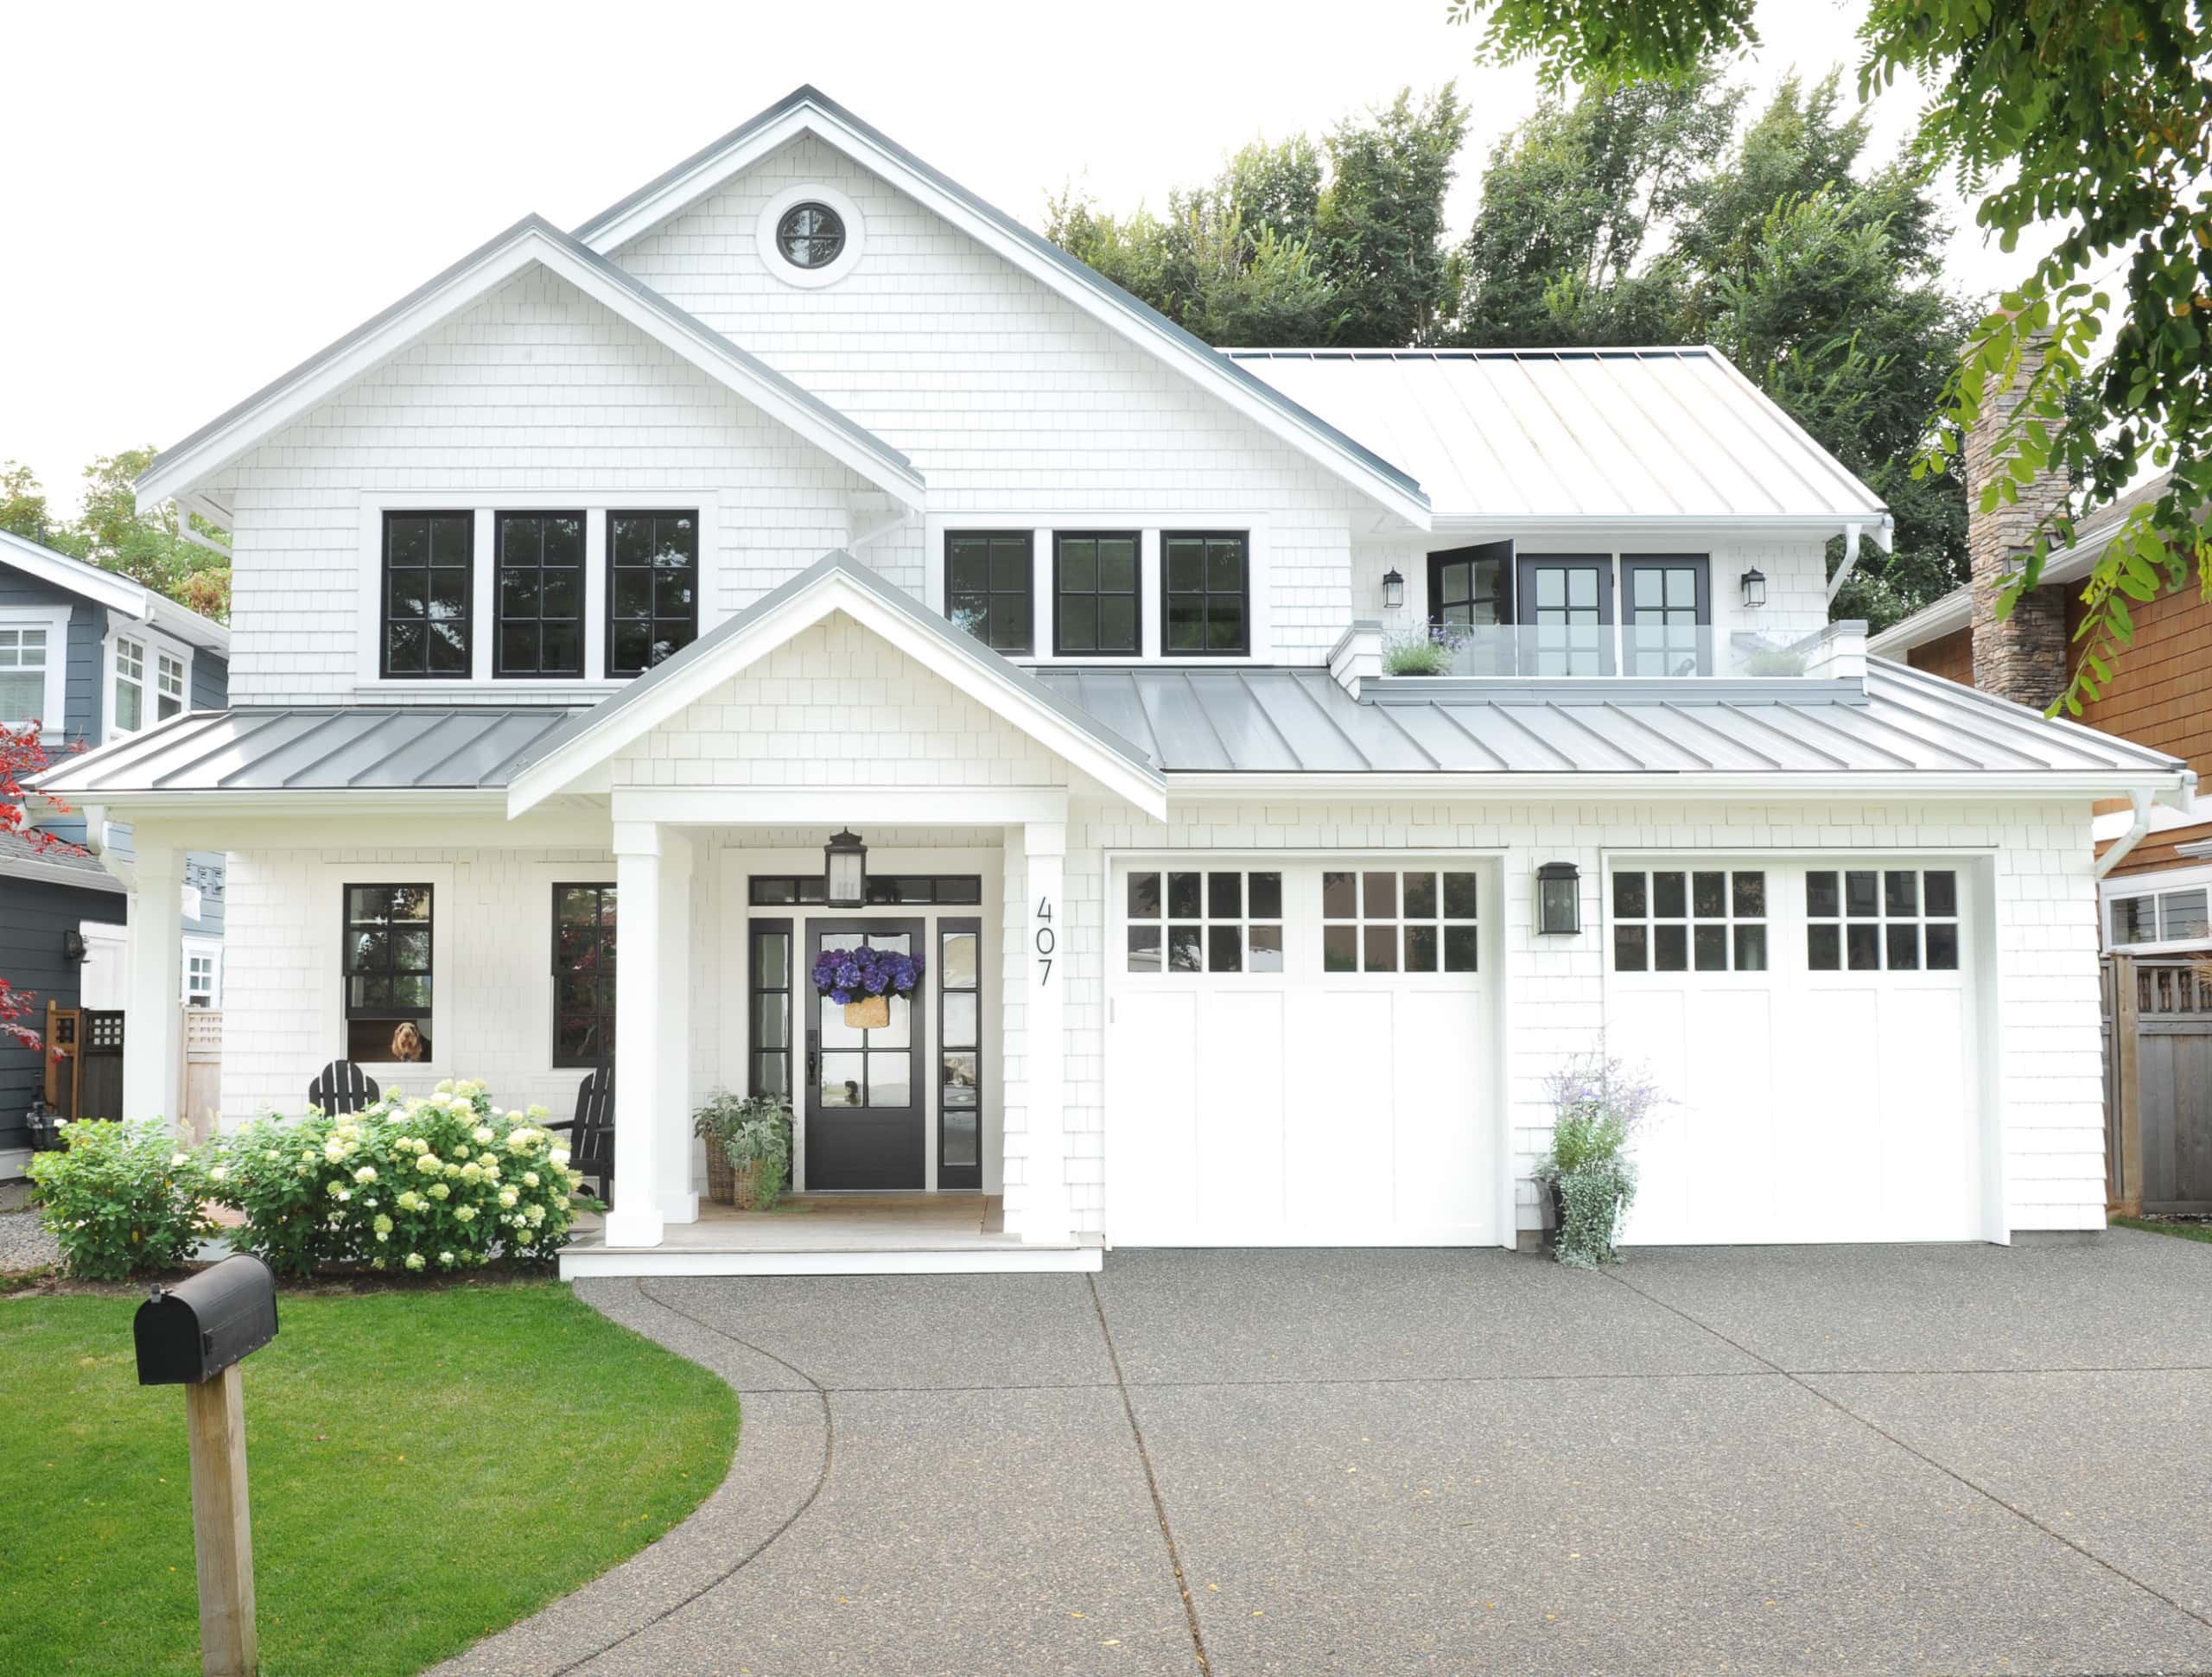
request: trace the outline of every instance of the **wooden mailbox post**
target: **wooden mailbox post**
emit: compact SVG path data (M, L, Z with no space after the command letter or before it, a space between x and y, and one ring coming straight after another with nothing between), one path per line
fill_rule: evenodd
M275 1337L277 1327L273 1274L259 1259L234 1255L170 1289L156 1284L133 1321L141 1384L181 1383L186 1387L204 1677L256 1677L257 1653L240 1360Z

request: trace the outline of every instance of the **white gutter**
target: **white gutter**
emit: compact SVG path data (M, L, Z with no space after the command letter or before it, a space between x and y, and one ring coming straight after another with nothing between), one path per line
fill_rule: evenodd
M2153 793L2142 790L2130 791L2133 811L2131 825L2113 845L2095 859L2094 876L2100 880L2107 876L2119 863L2127 856L2150 830Z
M1864 526L1859 522L1849 522L1843 526L1846 551L1835 575L1830 581L1827 593L1827 601L1831 607L1854 569L1859 557ZM1885 552L1894 551L1894 520L1891 515L1885 513L1874 533L1877 544Z

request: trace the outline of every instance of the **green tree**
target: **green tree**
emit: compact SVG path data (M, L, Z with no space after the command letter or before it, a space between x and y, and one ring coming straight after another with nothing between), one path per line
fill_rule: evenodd
M47 497L31 468L12 461L0 467L0 528L116 572L218 621L227 621L232 571L227 556L184 538L176 506L168 503L149 515L140 513L131 485L156 452L149 447L99 458L83 470L87 486L76 518L51 522ZM202 535L220 541L226 533L196 517L191 526Z
M11 461L0 464L0 530L34 541L43 541L49 519L48 499L31 467Z
M1333 287L1342 311L1332 341L1362 346L1401 346L1425 340L1449 305L1443 204L1466 126L1466 111L1449 84L1418 104L1408 88L1382 111L1340 123L1325 138L1331 176L1320 196L1314 226L1319 270Z
M2175 0L1871 0L1860 28L1862 98L1910 75L1929 90L1914 143L1924 164L1951 168L1979 201L1975 219L2011 251L2031 227L2056 224L2056 241L1976 327L1942 391L1917 469L1945 472L1987 403L2018 386L2018 401L1996 445L2002 468L1980 492L1986 508L2009 503L2038 471L2062 468L2079 487L2079 505L2052 515L1999 603L2004 612L2039 581L2048 551L2070 544L2077 519L2116 500L2146 467L2171 471L2165 492L2128 514L2087 580L2078 661L2063 703L2075 711L2096 693L2133 632L2128 606L2194 583L2212 594L2212 539L2200 518L2212 497L2212 202L2202 185L2212 171L2212 28L2200 8ZM1534 59L1548 82L1610 86L1682 79L1711 56L1757 43L1751 0L1448 0L1451 17L1483 25L1482 54L1499 62Z

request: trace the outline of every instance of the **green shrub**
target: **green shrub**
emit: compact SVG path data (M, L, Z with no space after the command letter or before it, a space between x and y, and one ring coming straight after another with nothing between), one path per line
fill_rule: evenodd
M431 1096L410 1099L395 1092L354 1116L265 1119L225 1137L209 1178L215 1195L248 1220L233 1236L234 1247L259 1255L281 1273L299 1275L344 1261L414 1272L480 1267L495 1257L549 1258L566 1244L581 1204L575 1195L582 1176L569 1167L569 1149L540 1125L544 1108L498 1113L480 1082L442 1082Z
M1561 1201L1561 1218L1555 1241L1555 1255L1561 1263L1585 1267L1620 1261L1615 1242L1621 1222L1637 1191L1637 1166L1627 1152L1637 1131L1654 1116L1665 1098L1646 1075L1600 1051L1572 1058L1546 1080L1554 1114L1552 1142L1535 1172L1538 1179L1557 1186Z
M1456 648L1430 631L1393 638L1384 649L1382 663L1384 675L1395 677L1441 677L1450 673Z
M60 1128L64 1148L35 1154L29 1165L44 1225L60 1245L64 1266L71 1274L88 1279L120 1280L133 1274L171 1270L190 1257L200 1242L219 1231L202 1209L208 1182L194 1154L177 1149L174 1134L159 1120L130 1124L99 1120L69 1122Z

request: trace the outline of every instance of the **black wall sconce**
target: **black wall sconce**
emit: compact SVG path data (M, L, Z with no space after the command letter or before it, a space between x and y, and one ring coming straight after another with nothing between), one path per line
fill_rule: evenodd
M1767 579L1762 572L1755 568L1744 572L1740 579L1743 601L1746 608L1756 609L1764 607L1767 600Z
M1579 867L1573 862L1544 863L1537 869L1537 931L1542 935L1573 935L1580 931Z
M1402 574L1394 568L1386 573L1382 580L1383 602L1386 610L1396 611L1403 607L1405 598L1405 580Z
M73 963L83 962L86 955L86 944L80 931L72 929L64 931L62 943L64 958Z

